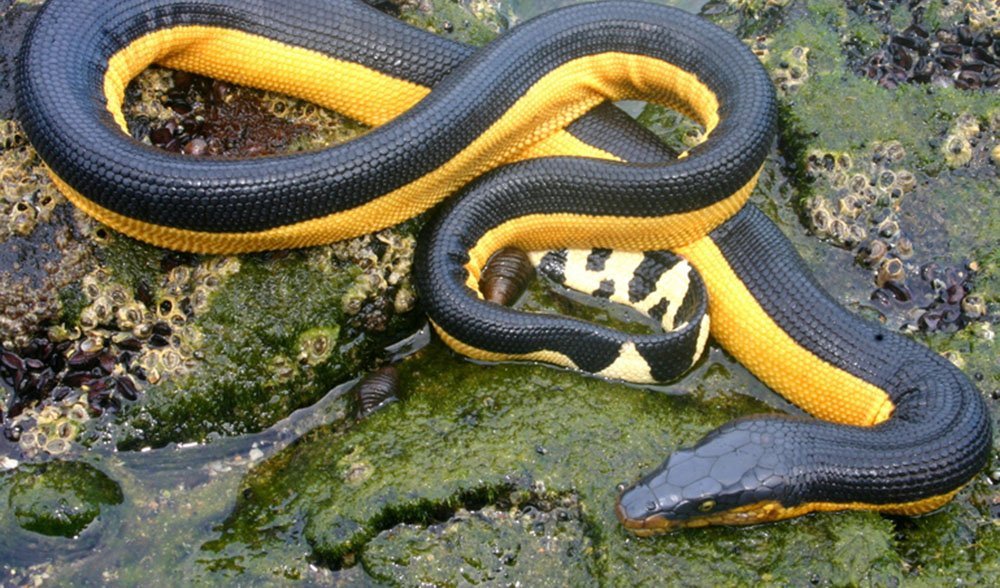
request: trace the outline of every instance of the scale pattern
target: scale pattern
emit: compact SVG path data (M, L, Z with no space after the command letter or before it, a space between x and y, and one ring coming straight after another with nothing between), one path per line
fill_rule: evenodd
M693 449L681 450L622 495L617 510L625 525L641 535L685 525L764 522L817 510L865 508L908 514L924 513L945 503L984 465L992 432L982 396L956 368L924 347L853 317L820 290L779 230L751 205L744 206L775 134L774 92L764 70L739 41L711 24L672 9L624 1L568 8L520 26L479 52L403 25L353 0L303 0L292 5L261 0L50 0L32 27L16 71L20 118L60 189L79 207L125 233L163 246L192 251L243 251L311 245L366 233L411 217L468 185L465 195L448 203L421 239L415 272L424 303L443 338L456 349L478 358L524 357L560 363L607 376L644 380L672 379L686 370L702 333L678 332L642 339L565 318L529 315L482 301L477 288L479 273L492 252L509 245L534 250L562 247L676 250L700 273L709 296L696 311L710 310L712 336L768 385L818 419L770 416L742 419L712 432ZM312 153L248 160L193 160L142 146L127 139L120 107L128 80L153 61L228 80L300 96L379 128L353 142ZM633 96L665 103L703 123L709 139L679 159L606 101Z
M545 155L545 141L560 136L566 126L607 99L646 98L681 106L714 129L710 140L696 150L703 156L636 168L605 161L591 162L611 186L634 185L636 197L620 205L627 214L660 214L649 208L653 192L662 214L699 209L729 197L751 181L768 147L775 120L773 94L766 76L738 41L711 24L679 11L635 3L600 4L528 22L476 53L394 22L359 2L314 0L286 4L262 0L51 0L34 23L18 67L18 95L24 129L73 202L124 233L168 247L206 251L262 249L305 245L363 234L413 217L490 169L525 156L533 147ZM246 160L213 160L194 167L181 155L138 146L122 132L121 99L127 79L154 61L232 81L306 97L378 127L359 139L314 152Z

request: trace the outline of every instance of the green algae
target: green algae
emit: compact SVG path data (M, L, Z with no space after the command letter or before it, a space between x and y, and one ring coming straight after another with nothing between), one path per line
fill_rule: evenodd
M589 571L588 560L592 546L578 511L570 506L555 506L546 512L533 507L500 509L493 507L459 513L445 522L427 526L404 524L379 534L367 544L360 564L377 581L389 584L477 585L495 583L547 584L580 586L597 585Z
M186 376L169 379L149 390L143 403L127 407L121 420L126 424L114 432L121 448L137 448L144 445L158 446L173 441L200 441L211 435L236 435L263 429L299 407L310 404L335 385L352 377L360 367L371 362L388 344L413 328L413 314L393 317L384 333L374 333L340 327L347 322L341 301L359 271L344 264L318 271L316 266L307 262L308 253L291 253L286 256L252 256L243 258L239 271L227 279L211 296L209 309L195 318L193 326L200 335L198 368Z
M734 392L755 386L752 378L718 351L698 370L700 385L690 396L673 396L612 384L553 369L519 365L483 366L457 360L436 344L404 363L401 370L406 399L347 429L318 430L248 475L236 507L221 529L220 537L202 547L215 555L248 549L287 551L289 541L303 551L299 566L314 558L336 569L358 566L386 582L438 581L450 585L462 573L452 565L433 570L427 554L451 563L464 556L481 563L467 572L524 581L554 558L577 582L611 584L688 583L670 570L683 570L687 578L726 578L728 583L802 584L819 582L840 585L892 583L919 572L909 550L933 537L932 529L974 523L981 538L990 538L991 521L968 506L976 498L965 495L938 513L918 519L902 519L916 531L898 530L900 523L871 513L822 514L780 524L742 529L689 530L654 539L636 539L620 528L613 511L617 483L628 482L657 464L673 449L693 443L712 427L741 415L767 410L758 402ZM535 553L521 550L512 570L501 565L504 554L548 536L547 531L528 532L514 525L467 523L484 512L556 512L553 503L569 499L575 507L562 517L572 525L554 534L554 543L584 547ZM989 548L960 535L934 578L959 570L971 581L989 577L997 563ZM481 555L482 543L490 545L496 559Z
M78 323L81 313L87 302L82 290L78 284L70 284L59 291L60 308L59 319L63 324L74 325Z
M7 515L12 517L22 529L49 536L73 537L85 530L107 507L120 504L124 498L120 487L104 473L85 463L75 462L54 461L38 464L26 464L4 475L2 483L7 497ZM5 518L0 512L0 518Z
M669 397L546 368L512 365L485 367L456 360L450 353L435 344L401 366L405 400L379 412L340 435L335 431L315 431L313 442L297 444L256 470L247 480L238 505L212 549L236 542L259 546L262 528L294 535L322 561L337 568L364 557L365 547L376 535L400 525L429 524L449 520L459 509L476 509L498 501L522 505L571 495L579 497L581 525L589 528L587 534L601 535L618 528L613 509L616 484L634 479L642 471L658 464L673 446L692 443L706 431L705 419L715 426L737 415L762 410L760 404L743 396L708 395L699 401L683 396Z

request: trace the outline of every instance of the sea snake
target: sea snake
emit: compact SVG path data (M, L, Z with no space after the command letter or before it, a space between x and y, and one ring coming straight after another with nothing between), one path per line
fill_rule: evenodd
M198 252L238 252L309 246L372 232L412 217L457 192L424 231L414 270L424 305L443 339L464 354L483 359L536 358L616 378L651 380L677 377L688 367L701 334L696 327L652 337L628 335L567 318L520 313L481 299L475 281L490 252L506 245L534 250L566 246L675 251L695 269L707 287L711 336L766 384L816 418L765 416L735 421L712 432L693 449L680 450L621 496L616 510L624 525L642 535L686 525L759 523L821 510L864 508L906 514L928 512L947 502L984 465L990 445L990 426L983 397L955 367L919 344L848 314L819 288L777 227L746 201L773 139L777 117L773 89L759 62L738 40L706 21L666 7L629 2L608 2L566 8L520 25L478 51L404 25L353 0L304 0L295 4L257 0L49 0L32 26L21 54L16 77L20 120L58 187L76 206L125 234L165 247ZM356 140L314 152L244 160L191 159L131 141L121 108L127 83L152 62L301 97L376 128ZM637 97L667 105L700 122L709 138L676 160L606 102Z

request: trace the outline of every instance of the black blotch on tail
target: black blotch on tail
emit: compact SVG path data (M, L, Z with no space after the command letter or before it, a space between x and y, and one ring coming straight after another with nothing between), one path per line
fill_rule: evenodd
M597 298L608 299L613 295L615 288L614 280L607 279L600 282L598 289L597 289L590 294Z
M588 256L586 262L586 269L589 271L599 272L604 270L608 259L612 253L612 249L602 248L594 248Z
M537 267L538 272L558 284L565 284L565 271L567 260L567 250L561 249L547 252L542 258Z
M662 275L677 263L677 257L667 251L649 251L644 253L644 257L635 271L633 277L629 283L629 300L633 303L639 302L648 297L655 287L657 282Z
M650 308L647 312L648 316L653 319L658 323L662 323L663 318L669 308L669 302L666 298L662 298L659 302Z

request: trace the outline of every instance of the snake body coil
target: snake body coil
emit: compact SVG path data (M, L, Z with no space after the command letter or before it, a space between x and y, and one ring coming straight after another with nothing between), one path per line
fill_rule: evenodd
M713 432L694 449L678 451L660 469L623 494L618 510L624 524L642 534L682 525L761 522L821 510L860 508L914 514L944 505L983 465L991 442L984 400L959 371L922 346L850 316L819 289L779 231L746 201L775 134L775 103L770 81L754 56L738 40L704 20L664 7L620 1L575 7L523 24L479 52L419 31L350 0L306 0L293 4L253 0L49 0L30 31L16 74L21 121L59 187L78 207L126 234L166 247L200 252L233 252L306 246L364 234L408 219L472 183L429 227L418 251L416 277L425 306L444 340L473 357L541 359L624 380L652 381L674 378L688 368L705 343L708 319L692 320L677 331L655 336L631 336L566 318L523 314L482 300L476 289L480 270L498 248L612 247L630 250L671 249L684 257L706 284L712 335L764 382L820 420L769 416L738 421ZM130 141L121 109L127 82L152 62L305 98L377 128L354 141L314 152L247 160L189 159ZM605 101L639 97L670 106L703 124L709 139L677 159Z

